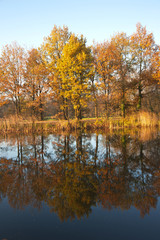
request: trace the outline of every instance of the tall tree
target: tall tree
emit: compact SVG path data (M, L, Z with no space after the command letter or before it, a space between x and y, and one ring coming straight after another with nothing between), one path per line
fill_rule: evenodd
M69 41L64 47L61 58L58 63L58 67L62 81L62 93L61 93L67 101L66 105L70 100L73 105L75 112L75 116L78 120L82 118L82 111L85 106L87 106L87 102L90 96L90 79L93 73L93 58L91 52L91 48L86 46L86 41L83 36L79 37L78 37L73 34L70 38Z
M50 35L46 38L45 39L43 44L42 45L42 53L43 59L50 73L49 75L50 81L50 87L52 88L51 97L60 104L63 111L64 118L67 119L67 114L65 111L65 101L64 97L61 93L62 89L62 81L61 77L57 68L57 63L61 57L62 52L65 45L68 41L71 33L69 32L68 27L64 26L62 28L55 25Z
M1 81L0 85L1 93L1 100L7 102L7 101L11 101L14 103L15 107L15 111L17 115L21 114L23 98L24 98L22 89L23 89L24 78L25 66L25 52L23 48L19 45L16 43L14 43L10 45L6 45L2 50L1 59L0 57L1 75Z
M152 66L154 70L153 71L153 78L158 81L159 85L160 83L160 46L157 46L157 50L153 55L152 62Z
M126 109L128 104L129 98L129 93L131 81L130 75L132 70L132 58L130 52L130 38L124 33L120 33L113 37L112 36L111 42L116 50L114 61L114 63L116 66L114 73L115 81L114 88L115 94L116 92L116 97L118 97L120 101L121 109L123 117L125 117L126 113Z
M26 63L25 85L25 92L27 97L26 102L27 100L27 107L31 109L31 114L35 116L40 115L41 120L43 120L44 114L44 104L46 103L47 97L47 93L49 92L48 81L48 72L46 68L46 66L43 60L42 59L41 52L36 49L33 49L28 52L28 57Z
M138 91L138 99L137 110L141 109L142 103L143 93L145 88L149 83L150 85L150 80L152 79L151 74L151 69L152 57L156 49L154 40L153 35L152 33L148 33L146 29L146 27L144 27L139 23L135 26L137 27L136 32L137 33L132 34L131 39L131 50L132 54L134 57L134 63L135 73L134 71L136 82L136 87Z
M111 95L111 91L113 83L114 77L114 73L116 66L115 62L116 58L116 50L115 46L111 43L107 41L106 41L101 44L97 44L93 47L93 51L95 60L95 69L99 79L99 82L98 87L101 94L101 97L105 100L103 101L104 105L105 115L109 117L110 111Z

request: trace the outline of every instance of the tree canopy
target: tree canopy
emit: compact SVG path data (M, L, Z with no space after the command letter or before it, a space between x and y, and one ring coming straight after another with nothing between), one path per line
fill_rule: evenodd
M136 27L136 32L128 36L124 32L115 34L112 38L101 43L95 43L91 46L87 46L87 41L83 35L79 36L70 32L67 26L59 27L55 25L49 36L45 38L41 46L37 49L26 50L16 43L4 46L0 58L0 115L11 114L33 116L42 119L46 116L57 116L66 119L75 118L79 120L83 117L98 117L123 116L141 110L160 112L160 88L160 46L155 43L153 34L148 32L139 22Z

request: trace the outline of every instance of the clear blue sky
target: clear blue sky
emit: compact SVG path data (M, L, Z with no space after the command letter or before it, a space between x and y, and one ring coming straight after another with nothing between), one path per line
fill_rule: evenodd
M146 26L149 32L153 32L156 42L160 45L160 0L67 0L0 0L0 48L6 44L10 44L11 42L16 41L20 44L29 48L32 47L38 47L43 42L43 38L49 35L54 25L60 26L67 25L71 31L77 34L83 34L87 39L88 44L92 44L93 40L97 42L102 42L102 41L110 38L115 32L126 32L128 35L136 31L136 23L139 22L144 26Z

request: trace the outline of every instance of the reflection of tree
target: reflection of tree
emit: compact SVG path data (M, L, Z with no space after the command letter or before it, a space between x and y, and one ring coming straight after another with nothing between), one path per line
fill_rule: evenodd
M52 164L51 167L57 172L54 172L53 184L54 190L50 189L49 194L49 200L48 204L51 206L53 211L57 212L61 219L66 219L69 217L73 218L77 217L79 218L90 213L92 204L93 205L97 202L95 201L97 189L96 191L97 182L96 177L94 173L94 165L90 163L88 151L89 143L87 140L87 136L84 140L81 133L80 133L74 138L75 142L68 136L64 136L58 144L54 144L54 147L59 150L58 153L61 157L62 160L57 162L57 164Z
M123 209L128 209L132 205L139 209L142 216L149 212L150 208L153 207L155 208L157 203L157 190L153 186L153 182L155 175L156 170L160 163L157 166L156 160L150 159L147 156L153 146L151 148L151 143L138 141L138 139L132 139L126 135L116 136L111 139L112 146L117 153L117 158L118 160L112 163L111 176L109 170L111 166L107 166L106 169L102 168L99 173L103 182L100 186L100 194L102 197L102 205L109 208L114 207L120 207ZM156 141L153 140L152 143Z
M57 212L62 220L67 219L69 216L74 219L76 215L79 218L90 213L92 205L95 205L96 201L95 202L97 190L97 180L94 174L94 170L93 166L84 166L84 164L79 162L71 163L66 163L64 167L64 165L57 164L56 168L59 170L56 169L55 179L53 179L54 183L54 190L52 189L48 192L49 200L48 204L51 206L53 211Z
M0 159L0 200L7 196L9 203L12 207L22 209L29 205L31 205L37 208L41 208L44 201L52 210L57 213L61 220L79 218L89 215L92 207L99 203L104 207L110 209L115 208L128 209L132 206L137 208L143 216L150 211L151 207L155 208L157 203L157 198L160 194L160 173L159 169L160 163L159 139L148 139L145 142L137 137L133 138L127 134L97 135L77 133L77 135L58 135L46 137L44 134L37 136L33 135L28 137L18 136L16 140L11 139L11 144L17 147L17 159ZM10 149L8 145L7 151Z

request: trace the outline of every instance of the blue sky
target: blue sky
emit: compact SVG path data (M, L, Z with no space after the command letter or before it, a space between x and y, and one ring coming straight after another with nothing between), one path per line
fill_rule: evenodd
M125 32L129 35L136 31L136 23L139 22L144 26L146 26L149 32L153 32L157 44L160 44L160 0L131 0L67 0L0 0L0 48L6 44L10 44L11 42L16 41L23 46L28 48L33 47L38 47L43 42L43 38L49 35L54 25L60 26L67 25L71 31L77 34L83 34L87 39L88 44L92 44L93 40L97 42L101 42L104 40L108 39L114 34L118 32Z

